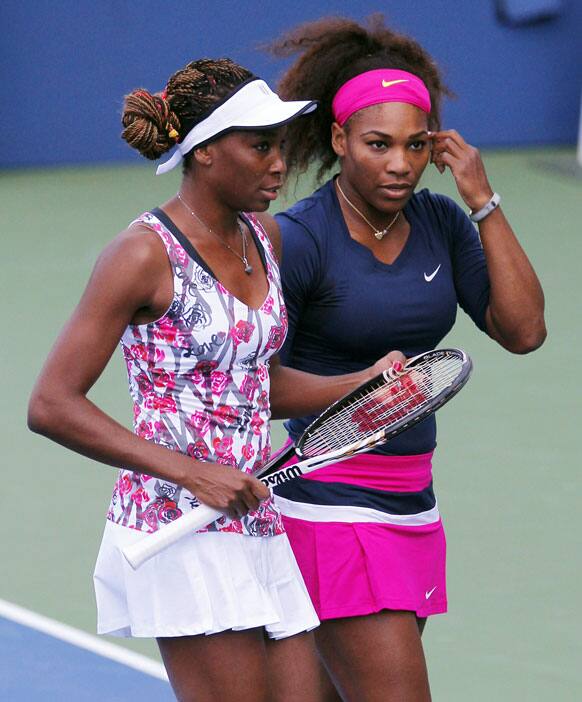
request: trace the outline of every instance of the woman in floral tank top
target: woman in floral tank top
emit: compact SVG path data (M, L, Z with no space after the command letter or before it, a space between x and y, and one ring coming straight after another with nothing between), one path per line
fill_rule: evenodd
M277 266L279 242L270 223L247 212L264 212L277 195L286 170L281 151L283 124L316 108L312 102L282 102L265 83L228 59L193 61L172 76L161 94L139 89L125 97L123 138L147 158L156 159L176 145L175 154L157 170L161 173L182 164L183 179L177 196L132 222L101 254L81 301L57 341L35 387L29 406L29 428L100 462L119 468L95 572L99 632L122 636L156 636L176 697L181 700L278 700L307 702L320 699L318 671L310 630L319 624L283 530L280 514L267 488L251 475L270 458L270 392L285 398L280 410L292 417L318 411L384 366L390 357L364 372L326 379L281 367L274 357L284 340L288 325ZM123 559L121 549L195 508L200 502L222 511L223 516L205 529L179 541L134 572ZM129 432L86 398L119 343L125 357L134 409L134 432ZM293 660L293 666L277 664L282 659Z

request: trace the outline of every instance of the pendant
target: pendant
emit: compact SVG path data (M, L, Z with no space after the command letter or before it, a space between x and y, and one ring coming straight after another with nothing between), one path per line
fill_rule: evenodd
M248 275L250 275L253 271L253 269L251 265L247 263L245 265L244 272Z
M383 239L387 232L386 230L383 230L379 231L375 231L374 234L375 238L380 241Z

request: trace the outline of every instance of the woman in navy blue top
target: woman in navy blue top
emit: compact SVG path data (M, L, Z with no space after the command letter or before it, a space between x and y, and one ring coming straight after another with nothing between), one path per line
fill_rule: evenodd
M309 123L290 125L287 137L287 166L300 172L318 160L320 176L339 161L340 173L307 198L276 217L283 241L282 275L290 329L282 355L283 365L319 375L339 375L361 370L390 349L400 349L407 357L434 348L453 326L459 305L485 333L511 352L524 354L537 348L545 338L542 290L534 271L499 206L500 197L491 188L479 153L454 130L440 131L439 105L447 90L431 57L413 40L388 30L378 18L366 29L353 21L335 18L302 25L272 46L275 54L301 53L278 86L285 99L318 99L321 105ZM445 538L432 486L431 459L436 443L436 424L431 418L374 452L320 470L276 488L288 535L322 624L316 633L319 651L337 691L329 690L329 699L358 700L429 700L430 692L420 636L426 616L446 611ZM450 170L471 218L449 198L414 188L431 160L440 172ZM291 439L297 438L312 417L303 417L286 423ZM272 412L280 417L286 409L275 399Z

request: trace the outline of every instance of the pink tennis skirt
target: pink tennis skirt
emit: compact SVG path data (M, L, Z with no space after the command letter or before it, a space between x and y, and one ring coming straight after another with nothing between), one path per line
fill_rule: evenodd
M369 614L387 609L414 611L419 618L446 612L446 541L442 523L432 489L432 453L410 456L387 456L376 454L364 454L326 467L276 488L277 500L291 545L316 611L321 620Z

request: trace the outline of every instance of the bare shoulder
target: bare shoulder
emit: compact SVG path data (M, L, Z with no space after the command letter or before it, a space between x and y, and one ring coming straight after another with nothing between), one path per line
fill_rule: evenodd
M159 290L168 277L169 262L164 245L157 233L142 223L133 223L113 238L101 253L95 265L89 286L131 301L137 306L149 306L156 298Z
M117 271L132 275L155 275L157 271L162 272L167 270L168 259L165 247L160 237L153 229L142 223L133 223L112 239L102 252L97 263L113 266Z
M141 222L134 222L112 239L110 243L104 248L103 254L113 254L117 255L122 254L133 259L136 264L141 265L153 265L164 261L166 256L164 245L160 237L152 228Z
M278 260L281 261L281 237L279 227L275 218L271 215L265 212L261 213L254 213L257 220L261 225L267 234L270 240Z

